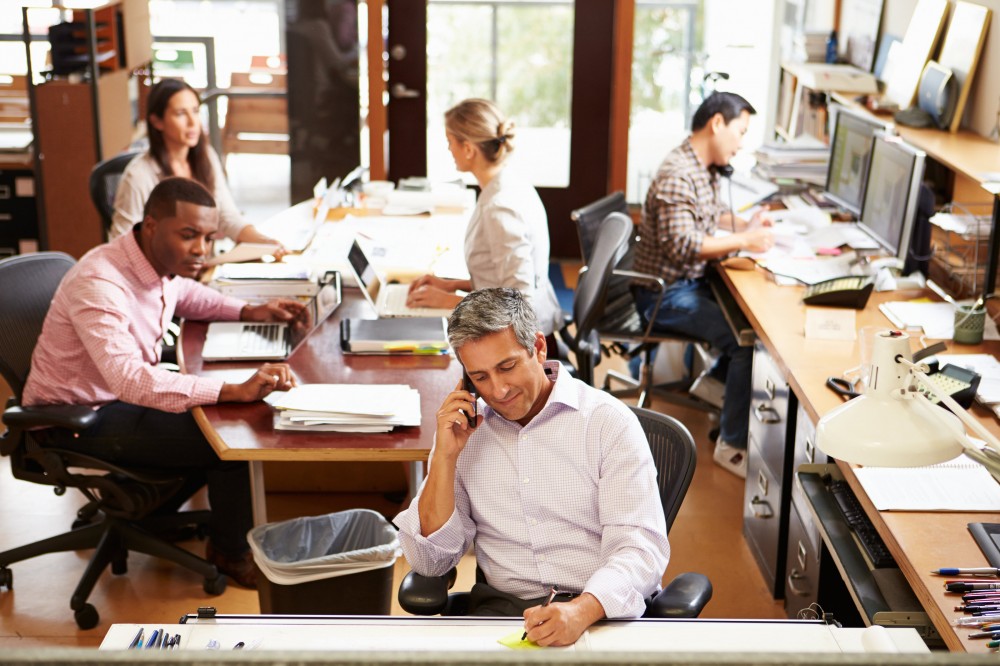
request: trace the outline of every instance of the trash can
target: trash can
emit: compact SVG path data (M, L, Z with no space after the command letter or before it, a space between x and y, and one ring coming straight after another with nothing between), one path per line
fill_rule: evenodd
M255 527L248 534L248 539L259 573L257 586L262 614L321 614L388 615L391 609L392 585L395 561L400 552L396 530L380 513L366 509L353 509L320 516L301 518Z

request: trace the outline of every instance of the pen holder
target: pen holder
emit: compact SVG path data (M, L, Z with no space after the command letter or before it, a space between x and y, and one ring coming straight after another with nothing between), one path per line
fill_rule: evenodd
M986 313L985 307L981 306L975 310L971 305L960 305L956 307L954 318L954 343L974 345L981 343L983 339Z

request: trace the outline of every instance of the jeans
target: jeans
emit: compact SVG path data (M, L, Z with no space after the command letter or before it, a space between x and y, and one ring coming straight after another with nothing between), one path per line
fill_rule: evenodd
M249 550L246 532L253 526L248 465L244 462L219 460L190 413L170 413L121 402L114 402L99 408L97 422L77 437L66 431L55 429L49 432L45 444L83 453L126 468L133 467L178 474L187 480L181 491L154 513L161 514L175 511L195 492L207 483L211 514L209 531L213 547L230 557L238 557Z
M654 330L680 333L705 341L721 352L726 363L724 400L720 420L720 438L731 446L745 449L747 445L752 371L753 347L740 347L709 287L703 280L682 279L675 282L667 287L654 323ZM640 288L637 292L637 303L642 314L649 321L656 304L656 293Z

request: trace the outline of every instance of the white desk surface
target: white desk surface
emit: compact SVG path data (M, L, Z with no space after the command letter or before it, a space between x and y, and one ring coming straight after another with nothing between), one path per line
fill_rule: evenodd
M426 618L395 616L371 617L239 616L238 619L196 620L177 625L115 624L110 628L101 646L105 650L126 649L141 626L147 639L154 629L165 629L168 636L181 635L181 650L204 650L211 640L217 641L223 650L230 650L242 640L250 650L382 651L486 651L509 650L496 641L522 630L524 621L514 618ZM833 653L866 651L866 646L881 645L881 652L929 652L913 628L839 628L814 621L734 620L634 620L630 621L605 621L591 627L573 647L549 649L584 651L687 652Z

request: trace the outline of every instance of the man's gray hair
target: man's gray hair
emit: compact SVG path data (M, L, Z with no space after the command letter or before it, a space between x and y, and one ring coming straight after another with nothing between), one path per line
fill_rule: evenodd
M533 354L536 333L538 328L536 315L530 304L519 291L511 288L489 288L475 291L469 294L458 304L449 318L448 335L451 348L457 351L465 344L511 328L519 344Z

